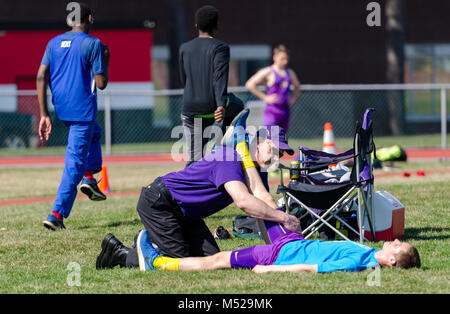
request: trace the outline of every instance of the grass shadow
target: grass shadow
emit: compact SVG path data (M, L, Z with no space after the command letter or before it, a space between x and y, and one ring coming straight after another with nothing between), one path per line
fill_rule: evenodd
M436 227L424 227L422 228L406 228L405 230L405 234L403 240L445 240L450 238L450 228ZM432 235L436 233L439 233L439 235Z
M140 219L135 218L135 219L127 221L121 221L113 222L105 225L103 226L109 228L122 226L127 225L129 226L140 225L143 227L142 223Z
M114 228L122 226L137 226L141 225L142 227L142 223L140 219L134 218L136 219L130 220L118 221L106 224L100 225L89 225L81 226L74 229L81 230L95 228Z

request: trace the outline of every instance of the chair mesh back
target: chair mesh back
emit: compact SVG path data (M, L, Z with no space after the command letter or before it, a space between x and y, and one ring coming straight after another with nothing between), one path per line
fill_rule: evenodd
M287 191L288 191L306 205L313 208L318 209L327 209L335 203L346 193L347 193L351 187L352 189L353 183L349 182L344 184L314 185L298 182L291 182L288 184Z
M372 109L367 109L364 118L363 125L359 122L356 123L356 128L354 142L354 152L356 156L354 159L354 164L351 175L351 179L353 183L357 183L363 181L372 180L371 176L371 172L369 168L369 158L371 158L371 154L375 151L375 145L373 139L373 122L371 118L373 114L374 110ZM356 173L357 165L360 170L360 174L359 179Z

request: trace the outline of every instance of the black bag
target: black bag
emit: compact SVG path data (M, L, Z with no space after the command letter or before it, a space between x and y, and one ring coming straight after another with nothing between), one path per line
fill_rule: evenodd
M290 214L294 215L299 219L302 231L304 230L316 220L316 219L313 215L296 203L290 204ZM342 224L336 218L331 218L328 222L337 229L352 240L359 238L355 233L351 232L349 228ZM353 210L349 212L340 212L338 216L355 229L358 230L356 218L356 214ZM330 240L335 240L336 236L335 232L327 226L324 225L318 229L320 239L325 241Z
M218 226L214 231L213 234L214 238L221 239L229 239L231 238L231 234L228 229L227 229L222 226Z
M262 235L259 228L258 224L257 219L246 215L238 215L240 216L235 216L232 222L232 232L235 237L242 238L248 238L246 239L254 238L258 238L262 239Z

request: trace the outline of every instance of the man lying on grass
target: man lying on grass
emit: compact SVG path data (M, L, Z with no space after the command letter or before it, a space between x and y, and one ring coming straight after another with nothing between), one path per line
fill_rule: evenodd
M135 263L142 271L155 270L169 270L182 271L250 268L256 273L279 272L307 272L320 273L338 271L360 271L378 266L408 268L415 267L420 268L421 264L419 254L416 248L408 243L399 241L385 242L382 249L378 250L352 241L335 241L305 240L302 235L286 230L281 224L266 221L265 225L271 244L259 245L233 251L220 252L210 256L202 257L172 258L160 254L160 250L155 249L146 230L141 230L135 238L135 242L133 246L137 251L137 259ZM121 242L110 241L116 237L109 233L102 242L102 250L97 259L97 268L106 268L113 267L118 264L122 267L129 266L119 262L124 250L123 246L114 245Z

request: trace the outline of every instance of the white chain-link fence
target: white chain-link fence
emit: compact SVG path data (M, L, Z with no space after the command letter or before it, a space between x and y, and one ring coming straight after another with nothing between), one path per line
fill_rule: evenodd
M363 85L302 85L302 95L291 108L289 138L305 139L322 137L324 122L332 122L335 137L353 137L355 121L360 120L365 109L370 107L375 108L374 131L376 136L405 135L436 133L441 133L441 147L446 149L449 106L447 100L447 90L450 90L450 84L393 84ZM104 132L102 141L105 145L105 154L111 154L111 145L118 144L176 142L179 138L171 138L171 130L175 127L181 125L182 90L142 91L105 91L98 92L98 105L99 109L97 119ZM19 149L29 147L43 147L37 136L37 126L39 122L39 108L36 91L0 90L0 153L8 149ZM230 87L229 91L238 97L252 110L247 124L258 126L262 124L262 117L265 104L256 98L243 87ZM49 103L53 124L53 132L45 147L66 146L68 129L55 116L49 95Z

